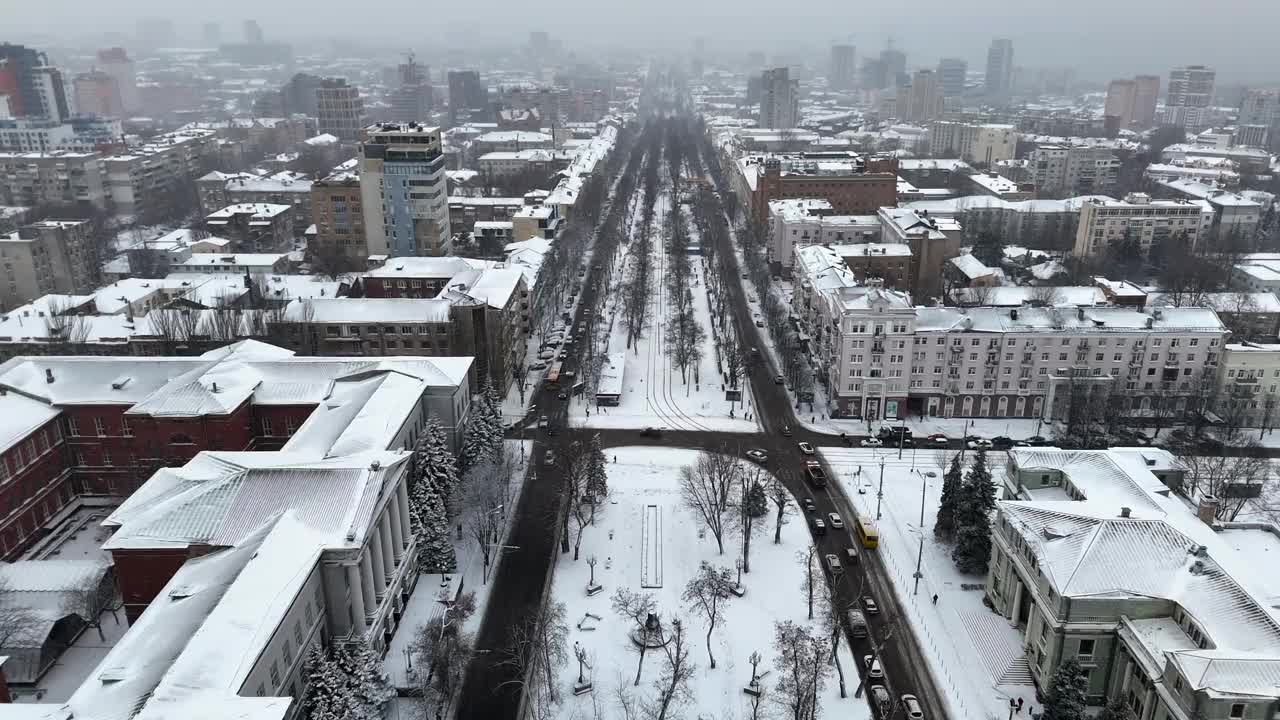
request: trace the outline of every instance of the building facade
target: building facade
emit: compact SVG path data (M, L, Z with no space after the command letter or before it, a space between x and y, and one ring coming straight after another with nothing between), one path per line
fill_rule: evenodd
M1011 160L1015 157L1019 135L1014 126L1005 124L974 124L952 121L935 121L930 126L930 153L935 157L957 155L966 161L985 165L990 167L1001 161Z
M897 205L897 159L886 156L864 156L849 152L830 153L808 153L750 156L737 160L738 174L733 179L733 185L754 219L761 224L768 223L769 201L792 198L815 198L828 200L835 214L846 215L874 214L882 207Z
M780 67L764 71L762 77L759 126L767 128L792 128L797 124L799 112L799 81L791 78L788 67Z
M881 243L909 246L913 262L914 275L909 286L920 298L941 296L943 289L944 263L960 254L963 230L959 222L951 218L931 216L927 211L921 212L903 208L883 207L877 212L882 230Z
M104 166L100 154L59 151L43 153L0 153L0 199L6 205L34 207L46 205L63 206L83 205L98 210L108 210L109 201L104 182Z
M995 38L988 49L986 68L985 87L987 97L996 101L1006 101L1013 90L1014 56L1012 41L1006 38Z
M347 142L355 142L360 140L360 131L365 125L365 114L363 101L358 87L347 84L347 80L340 78L327 78L320 82L316 90L316 102L319 132L329 134Z
M1191 128L1199 128L1208 124L1207 112L1213 103L1216 74L1212 68L1198 65L1173 68L1170 73L1166 99L1166 106L1175 125Z
M360 148L359 165L365 233L370 254L397 256L443 255L448 253L451 240L444 156L441 151L440 128L417 125L384 123L367 128Z
M1208 237L1213 227L1213 212L1202 204L1189 201L1153 200L1148 194L1132 193L1120 201L1093 199L1082 203L1073 254L1082 257L1106 254L1111 247L1121 242L1131 242L1145 256L1154 247L1158 248L1174 241L1181 241L1193 248Z
M95 286L101 256L93 250L93 223L88 221L63 221L45 220L20 228L6 237L0 235L0 263L4 264L0 283L0 304L10 309L46 294L74 295L91 291Z
M828 77L829 84L832 89L843 90L853 89L856 75L856 47L848 44L836 44L831 47Z
M1105 194L1116 185L1120 162L1109 149L1089 146L1043 145L1032 151L1029 156L1029 169L1038 193L1054 195L1072 195Z

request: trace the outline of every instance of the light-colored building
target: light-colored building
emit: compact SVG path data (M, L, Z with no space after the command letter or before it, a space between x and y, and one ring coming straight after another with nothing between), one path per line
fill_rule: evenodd
M219 154L216 131L201 129L187 129L156 136L143 145L129 148L126 154L112 155L102 158L105 188L112 206L118 214L141 216L160 211L163 204L171 201L172 195L181 183L202 176L216 161Z
M1262 204L1241 194L1228 191L1194 180L1183 179L1158 183L1159 190L1164 194L1208 205L1213 212L1212 227L1208 229L1205 238L1217 247L1226 248L1251 246L1264 212Z
M988 49L985 82L986 97L997 102L1006 101L1014 88L1014 53L1012 41L1006 38L995 38Z
M1038 192L1046 194L1085 194L1106 193L1116 185L1120 161L1108 148L1102 147L1062 145L1043 145L1029 153L1029 168Z
M943 58L938 61L937 70L941 91L945 98L960 98L964 93L967 76L968 64L966 60L958 58Z
M561 218L556 205L537 205L535 206L526 206L513 215L511 222L512 238L517 242L535 238L554 240L558 231Z
M444 156L441 151L441 129L417 124L382 123L366 128L360 148L359 171L365 234L370 255L406 256L443 255L449 252L451 239Z
M0 236L0 266L4 267L0 280L0 303L7 310L47 294L71 295L87 292L94 287L102 257L94 249L93 243L98 239L91 236L93 225L90 221L62 221L46 220L27 225L6 236Z
M910 123L923 123L931 121L941 113L943 105L943 95L937 74L932 69L921 69L912 74L909 85L898 87L897 116L900 120Z
M120 91L115 78L99 69L91 72L76 74L72 80L75 107L78 113L103 117L120 117L124 114Z
M1012 202L1031 200L1035 194L1036 185L1029 183L1020 183L1004 176L995 171L972 173L968 178L976 190L993 197Z
M1009 201L987 194L940 200L920 201L903 204L906 208L928 212L931 216L957 219L963 227L966 241L972 242L989 232L1004 238L1006 242L1034 249L1068 251L1074 246L1081 205L1090 198L1109 199L1104 196L1090 196L1071 198L1064 200L1035 200Z
M104 72L114 79L121 101L124 112L133 113L141 110L135 67L124 48L115 47L99 50L97 54L97 62Z
M1166 451L1147 447L1088 451L1042 448L1012 450L992 527L992 555L984 592L992 607L1017 628L1037 692L1047 692L1059 666L1074 659L1086 673L1085 695L1090 706L1120 700L1136 720L1223 720L1269 717L1280 698L1270 678L1280 671L1280 628L1271 607L1276 588L1270 575L1258 571L1280 547L1275 525L1217 520L1224 499L1196 491L1191 472Z
M104 182L102 157L96 153L79 153L65 150L45 153L0 153L0 200L6 205L36 206L49 205L62 206L83 204L99 210L106 210L109 206Z
M879 219L876 215L847 216L834 214L830 203L824 199L796 198L783 200L776 200L769 203L770 215L768 255L770 262L778 262L784 273L789 273L794 257L794 250L797 246L812 244L847 244L878 242L882 232Z
M236 252L253 253L284 252L292 248L293 235L292 206L267 204L234 204L206 215L204 222L205 228L213 235L230 240L232 244L231 250Z
M312 182L306 174L290 171L282 171L274 173L256 173L252 172L226 173L213 171L196 180L202 211L206 215L230 204L263 204L288 205L293 208L293 225L296 233L300 233L314 222L312 214Z
M853 88L856 75L855 57L856 51L854 45L846 44L836 44L831 47L828 75L828 81L830 88L838 90L849 90Z
M1216 73L1212 68L1198 65L1173 68L1170 73L1165 106L1171 113L1170 118L1178 125L1191 128L1202 127L1208 124L1207 110L1213 105Z
M519 151L497 151L484 154L477 159L477 166L482 177L489 179L502 179L523 176L534 175L544 181L551 178L555 173L568 167L574 156L571 152L544 149L528 149Z
M318 111L318 132L332 135L346 142L354 142L360 140L360 131L365 125L365 111L359 88L353 85L348 85L344 78L327 78L321 82L316 91L316 99Z
M882 207L878 213L882 231L881 242L887 244L903 244L910 248L914 266L914 277L910 283L918 297L935 297L940 295L943 289L942 281L944 264L950 259L960 254L963 229L959 222L952 218L942 218L905 208Z
M489 153L500 152L517 152L534 149L551 150L555 147L555 138L550 134L537 131L521 130L497 130L481 134L472 140L472 149L474 156L479 157Z
M1263 342L1226 343L1218 376L1218 413L1226 422L1238 427L1257 427L1268 431L1280 423L1280 344Z
M970 162L992 166L998 162L1012 160L1015 156L1019 136L1014 125L1003 124L974 124L955 121L935 121L930 126L930 150L932 155L940 157L953 153Z
M1153 247L1182 238L1190 248L1205 240L1213 228L1214 212L1203 203L1186 200L1156 200L1143 193L1132 193L1122 200L1089 200L1082 204L1073 254L1082 257L1105 254L1112 245L1125 241L1134 241L1144 255Z
M794 128L799 118L799 80L791 78L787 66L763 71L761 78L761 93L759 126L765 128Z

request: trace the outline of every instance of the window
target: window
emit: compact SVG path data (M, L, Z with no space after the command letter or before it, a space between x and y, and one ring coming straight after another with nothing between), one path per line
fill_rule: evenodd
M100 437L106 436L105 426L101 417L95 417L93 419L96 435Z
M1079 641L1077 655L1080 659L1091 659L1094 653L1095 643L1095 639L1081 639Z
M133 431L131 426L127 417L122 415L121 420L122 434L126 437L133 437Z
M113 461L109 451L103 448L102 455L102 464L105 466L109 466L113 465Z
M73 416L69 416L67 419L68 429L70 435L75 437L80 435L77 418Z
M175 445L192 445L195 443L189 435L182 433L175 433L170 436L169 443Z
M273 435L273 429L271 419L268 417L263 417L261 421L262 433L265 436L269 436Z
M1229 717L1232 718L1243 718L1245 710L1245 703L1233 703L1230 708Z
M304 637L300 620L295 620L294 627L294 638L300 649L305 646ZM308 625L311 621L310 619L311 611L310 605L309 601L306 608L308 619Z
M274 687L278 687L280 683L280 676L277 662L272 660L269 670L270 677Z

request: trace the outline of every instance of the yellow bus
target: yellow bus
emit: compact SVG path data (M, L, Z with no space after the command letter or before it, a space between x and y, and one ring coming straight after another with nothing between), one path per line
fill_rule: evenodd
M859 538L863 546L869 549L877 548L879 540L878 529L873 521L859 513L855 517L856 530Z

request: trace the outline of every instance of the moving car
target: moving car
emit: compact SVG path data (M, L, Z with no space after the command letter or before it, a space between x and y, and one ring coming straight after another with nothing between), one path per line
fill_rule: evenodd
M566 392L562 391L556 396L561 400L565 400L569 398Z
M844 529L844 524L842 518L838 513L833 512L828 515L830 526L836 529Z
M851 635L855 638L867 637L868 633L868 627L866 619L862 611L855 609L851 609L847 611L847 617L849 621Z
M820 518L815 518L813 522L814 533L818 535L826 535L826 525L824 521Z
M916 696L909 694L905 694L901 696L901 703L903 707L905 715L909 720L923 720L924 714L921 706Z
M814 455L815 451L814 447L808 442L799 442L798 446L801 452L806 455Z
M842 571L842 568L840 559L835 553L827 553L824 558L830 571L834 574Z
M662 432L658 429L653 427L646 427L640 432L641 436L646 437L661 437Z
M789 425L784 425L781 432L783 436L789 437L793 434L791 429Z
M871 655L865 655L863 659L864 661L864 665L868 670L868 676L872 678L883 678L883 670L879 661Z
M549 424L549 420L547 415L541 415L538 420L538 428L547 428Z
M945 447L949 442L949 440L945 434L941 433L934 433L927 437L929 444L941 447Z
M874 615L879 613L879 609L875 600L870 596L863 596L861 599L862 604L867 614Z
M817 487L825 487L827 477L822 467L817 462L811 462L806 464L805 469L806 474L810 482Z
M768 458L767 454L765 451L757 449L747 450L745 454L751 460L760 464L766 463Z
M881 685L873 685L871 688L871 696L875 703L881 718L888 718L892 712L892 701L886 689Z
M805 497L802 501L802 505L805 511L811 512L815 511L816 507L814 502L812 498Z
M757 319L755 322L756 327L762 328L765 326L763 320Z
M780 385L784 384L785 380L783 375L779 374L774 376L774 380L775 384Z
M993 449L998 450L1010 450L1013 446L1013 440L1006 436L997 436L991 440Z
M861 447L881 447L884 443L878 438L873 437L869 437L861 441Z
M555 464L555 456L554 451L550 450L546 450L544 453L543 460L544 464L551 465Z

